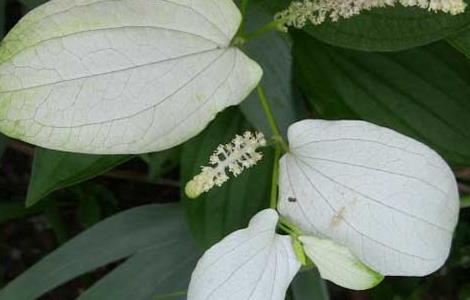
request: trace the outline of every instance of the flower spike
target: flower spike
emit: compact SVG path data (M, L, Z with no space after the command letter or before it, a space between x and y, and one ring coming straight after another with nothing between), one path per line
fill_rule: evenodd
M346 19L359 14L363 11L381 7L393 6L400 4L406 7L414 6L435 12L440 11L445 13L449 13L453 15L463 13L466 7L466 3L461 0L441 0L439 1L431 0L340 0L305 0L292 2L288 8L278 13L275 17L281 24L280 29L286 31L288 26L292 26L296 28L303 28L309 20L313 25L318 25L322 23L328 18L335 22L342 18Z
M225 145L219 145L211 156L209 161L210 165L202 167L202 172L194 177L191 181L188 182L185 188L186 195L190 198L196 198L201 194L210 190L215 186L220 186L230 179L227 171L236 177L241 174L244 170L256 165L257 162L262 159L262 154L255 150L266 145L266 141L264 136L261 132L252 133L247 131L242 136L238 135L229 143Z

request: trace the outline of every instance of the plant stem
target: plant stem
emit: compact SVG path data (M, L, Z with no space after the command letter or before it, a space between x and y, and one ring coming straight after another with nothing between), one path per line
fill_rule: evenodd
M295 236L299 236L303 235L303 232L296 226L289 221L284 217L281 216L280 219L279 224L283 226L283 228L288 228L290 233Z
M282 230L286 233L294 237L295 238L297 237L296 233L290 229L290 228L285 225L281 223L278 223L278 228Z
M289 148L287 144L282 137L281 133L280 132L279 127L273 114L270 105L263 88L261 85L258 85L257 90L258 95L265 114L268 120L268 122L271 128L275 140L281 145L282 149L285 152L289 152Z
M282 20L273 20L273 21L265 25L264 26L242 36L245 41L247 42L260 36L265 34L266 33L274 30L278 30L280 24L282 24Z
M278 188L279 168L279 161L281 154L281 149L279 145L276 145L275 148L274 160L273 164L273 168L272 183L271 187L270 204L270 208L275 209L277 208Z

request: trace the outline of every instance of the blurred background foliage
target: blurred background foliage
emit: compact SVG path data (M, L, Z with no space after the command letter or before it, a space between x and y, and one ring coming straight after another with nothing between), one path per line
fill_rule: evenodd
M230 141L234 134L253 128L270 133L257 98L253 93L239 108L231 108L221 114L203 133L181 146L167 151L136 156L101 156L65 153L38 148L0 136L0 300L56 299L183 299L191 271L200 253L232 231L245 226L254 213L267 206L273 155L266 149L263 162L241 176L193 201L187 200L179 188L200 169L217 145ZM264 85L284 135L291 122L307 117L331 119L363 119L392 128L422 141L437 150L455 169L462 198L462 210L450 259L441 270L426 278L389 278L371 291L353 292L325 283L314 270L299 273L286 298L296 300L350 299L355 300L416 300L421 299L470 300L470 207L470 82L470 64L466 56L470 56L470 11L457 17L397 7L385 10L379 9L345 21L292 31L290 35L270 33L248 43L244 48L265 70ZM8 32L26 11L46 1L40 0L0 0L0 36ZM252 0L248 9L247 28L253 30L269 22L275 12L287 6L286 0Z

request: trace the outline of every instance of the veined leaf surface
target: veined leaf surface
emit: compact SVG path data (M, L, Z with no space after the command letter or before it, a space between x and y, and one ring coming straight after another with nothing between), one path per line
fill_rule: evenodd
M186 141L204 129L217 113L229 106L239 104L259 82L262 72L260 67L236 48L229 46L240 24L241 16L237 8L231 0L121 0L117 1L97 0L53 0L31 11L5 38L0 49L0 130L8 135L42 147L65 151L102 154L143 153L167 149Z
M209 249L199 261L192 275L188 293L188 299L193 300L204 299L208 300L223 299L284 300L287 288L295 275L300 268L300 264L295 255L290 237L276 234L276 227L279 217L276 211L272 209L267 209L260 212L252 218L248 227L234 232Z
M349 248L361 261L374 270L384 275L407 276L424 276L440 268L448 256L459 212L459 201L456 180L450 168L438 154L425 145L392 130L362 121L337 121L305 120L291 125L288 133L291 152L285 155L280 161L280 188L279 211L302 229L306 235L325 237Z

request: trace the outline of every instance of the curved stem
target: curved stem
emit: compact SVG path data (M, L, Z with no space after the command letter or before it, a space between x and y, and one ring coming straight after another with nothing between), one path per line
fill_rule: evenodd
M281 154L281 149L278 144L277 146L276 144L275 150L273 166L272 182L271 187L270 204L270 208L275 209L277 208L278 188L279 168L279 161Z
M249 41L258 37L266 33L274 30L278 30L280 25L282 24L282 20L273 20L273 21L254 31L246 34L241 37L243 37L245 41Z
M289 148L287 144L282 137L281 133L280 132L279 127L273 114L270 105L263 88L261 85L258 85L257 90L258 95L265 114L267 118L273 134L274 135L274 139L279 143L284 151L285 152L289 152Z

